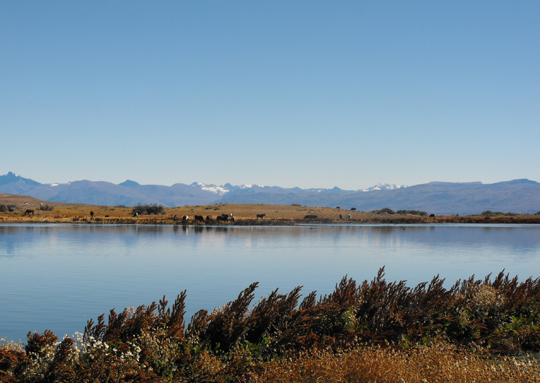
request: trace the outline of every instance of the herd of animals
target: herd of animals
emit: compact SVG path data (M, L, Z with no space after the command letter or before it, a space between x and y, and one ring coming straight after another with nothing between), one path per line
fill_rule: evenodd
M219 222L235 222L234 214L227 214L223 213L215 218L215 220L213 216L209 215L205 217L201 215L195 215L192 221L193 223L200 222L208 223ZM181 220L182 224L186 224L190 222L190 217L186 215L180 217L174 214L173 221ZM310 220L316 219L319 217L316 215L306 215L303 219ZM345 218L340 214L339 217L342 221L344 219L348 221L352 219L350 214L347 214ZM34 210L30 209L27 209L24 214L26 215L35 214ZM264 219L268 215L264 214L256 214L257 219ZM94 218L94 212L90 211L91 220ZM133 213L133 217L138 218L138 213Z
M195 223L199 222L208 224L210 223L231 222L235 222L235 217L231 214L226 214L224 213L219 216L215 217L208 215L205 217L201 215L194 215L193 220L187 215L181 217L177 215L173 215L173 221L181 221L182 224ZM318 215L307 215L303 219L308 220L318 219ZM340 214L339 217L342 221L344 219L350 221L352 218L350 214L347 214L345 218ZM257 214L256 216L257 220L266 218L268 214ZM138 213L134 212L132 216L138 218ZM91 212L91 216L93 219L93 212Z
M208 223L231 222L235 222L234 214L227 214L223 213L215 218L211 215L207 215L206 218L201 215L194 215L192 222L187 214L181 217L177 215L173 215L173 221L181 221L182 224L187 224L190 222L196 223L201 222L208 224ZM313 220L319 217L316 215L309 214L304 217L305 220ZM350 214L347 214L344 218L342 214L340 214L339 217L340 220L345 220L350 221L352 218ZM32 209L28 209L23 213L26 215L34 214L36 212ZM256 214L257 219L264 219L268 215L264 214ZM91 219L93 219L95 214L92 210L90 213ZM138 218L138 212L133 213L133 217Z

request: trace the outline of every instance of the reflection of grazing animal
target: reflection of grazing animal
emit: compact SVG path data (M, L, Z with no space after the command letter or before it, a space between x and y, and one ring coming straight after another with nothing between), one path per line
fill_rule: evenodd
M257 214L256 217L257 215L257 219L261 218L262 219L268 215L264 214Z
M197 221L204 222L204 217L201 215L195 215L194 218L194 222L199 222Z
M182 223L185 224L189 222L189 216L186 215L182 217Z
M303 218L306 219L316 219L319 217L316 215L307 215Z
M30 215L30 214L34 215L35 211L31 209L27 209L24 214L26 215Z

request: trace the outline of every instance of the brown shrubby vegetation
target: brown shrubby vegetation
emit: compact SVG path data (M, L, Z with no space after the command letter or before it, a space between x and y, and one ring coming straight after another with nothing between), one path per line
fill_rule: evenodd
M534 359L523 358L524 352L540 352L540 279L528 279L522 282L501 272L492 280L489 276L480 281L473 277L456 283L447 290L438 276L411 289L402 282L386 282L382 268L374 279L357 284L353 279L343 278L332 293L318 298L314 291L301 299L301 286L284 295L275 291L253 304L257 282L251 285L239 294L237 299L209 312L205 310L198 311L187 326L184 319L186 291L182 292L169 308L165 298L148 306L126 309L120 313L111 310L106 324L104 315L89 321L83 334L65 338L60 342L52 332L29 333L26 345L4 342L0 347L0 382L174 382L279 381L289 382L318 381L414 382L473 381L540 381L539 367ZM517 355L519 360L500 357Z

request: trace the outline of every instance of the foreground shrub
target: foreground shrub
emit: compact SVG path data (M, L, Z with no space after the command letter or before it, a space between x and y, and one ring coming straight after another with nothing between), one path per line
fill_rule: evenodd
M201 310L195 314L187 326L184 319L186 292L181 292L170 307L165 297L157 303L120 312L110 311L106 323L104 314L88 322L83 335L59 341L48 329L43 334L29 333L26 345L0 344L0 382L150 382L173 381L177 382L270 381L407 381L506 381L539 381L538 365L532 363L495 359L499 355L521 354L525 351L540 351L540 279L528 279L522 282L501 272L492 280L489 275L481 281L471 277L446 289L438 276L413 288L407 287L404 281L386 282L383 267L374 279L357 284L353 279L343 278L332 293L318 298L314 291L301 299L301 286L285 295L276 290L253 305L257 283L251 284L233 301L211 311Z

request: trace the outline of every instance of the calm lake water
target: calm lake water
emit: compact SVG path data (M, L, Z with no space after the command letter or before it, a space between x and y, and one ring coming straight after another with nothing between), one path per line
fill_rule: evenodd
M446 287L473 274L482 279L489 273L497 273L504 269L512 276L518 275L521 280L540 276L540 225L355 225L275 227L203 227L116 225L20 225L0 224L0 337L25 340L27 331L53 330L59 337L83 330L87 320L115 308L120 311L129 306L147 305L166 296L171 304L179 292L187 289L187 322L198 309L210 310L236 298L239 292L255 281L260 282L256 295L263 296L276 288L288 293L294 286L303 285L304 296L315 289L320 294L329 294L345 274L359 281L373 279L380 267L385 266L387 280L406 280L410 288L439 274L446 279Z

